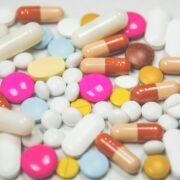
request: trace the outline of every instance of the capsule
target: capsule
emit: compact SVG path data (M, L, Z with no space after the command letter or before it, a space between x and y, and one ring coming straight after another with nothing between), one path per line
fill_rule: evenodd
M140 85L133 88L131 92L131 99L135 101L136 101L141 104L145 103L149 101L157 101L166 99L168 97L173 94L179 93L179 84L174 81L165 81L163 82L154 84Z
M162 136L163 136L164 132L163 128L158 124L156 123L137 123L125 124L119 123L117 124L116 124L112 127L111 132L112 137L122 142L138 142L140 143L145 142L151 140L161 140Z
M180 74L180 57L165 57L166 58L162 58L160 61L159 66L162 72L166 73L167 74Z
M72 37L72 41L76 47L81 48L86 45L88 44L102 39L118 32L126 26L128 22L128 17L126 12L122 10L117 10L110 13L107 13L103 15L98 17L94 20L82 26L77 30L73 33Z
M82 52L85 58L86 57L101 57L108 56L114 54L118 52L122 52L128 46L129 42L128 38L127 36L122 34L117 34L119 35L113 35L115 36L108 37L102 40L98 41L88 44L87 45L83 47Z
M62 8L58 7L54 7L32 6L23 6L19 8L18 7L16 14L16 20L23 23L33 22L44 23L55 23L57 22L64 17L64 12Z
M80 67L81 71L87 74L90 73L102 73L111 76L115 76L128 74L131 68L131 66L127 58L86 58L81 62Z
M116 163L118 163L116 164L128 173L133 174L134 174L138 172L140 168L140 160L122 144L120 143L115 139L111 136L105 133L101 133L96 139L95 142L97 148L103 153Z
M7 35L0 39L0 60L7 59L8 59L19 53L20 53L32 47L41 41L43 37L43 32L42 28L39 24L32 22L23 26L18 29L13 31Z

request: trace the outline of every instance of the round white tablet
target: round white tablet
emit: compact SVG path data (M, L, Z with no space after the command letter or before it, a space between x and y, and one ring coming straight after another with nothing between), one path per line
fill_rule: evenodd
M35 87L35 92L36 96L37 96L42 99L47 100L49 97L49 93L50 95L49 90L47 84L43 81L39 81L41 80L37 81L36 80Z
M66 37L70 38L76 29L77 30L80 26L80 24L78 20L77 19L69 18L65 18L61 20L60 21L57 26L57 28L60 34Z
M116 86L128 89L130 89L138 85L138 79L137 79L134 77L129 75L126 75L122 76L116 77L114 81Z
M78 83L69 83L66 88L65 92L65 96L69 101L73 101L77 99L79 95L79 91L80 91Z
M9 31L6 25L4 24L0 24L0 38L6 35L6 33L7 35Z
M0 19L0 23L6 24L7 26L11 26L15 21L15 11L10 8L6 6L0 6L0 14L1 12Z
M149 102L145 103L142 107L142 115L144 118L145 119L149 121L157 121L158 119L162 114L162 108L158 103L154 102Z
M0 64L0 77L2 78L15 71L15 66L13 62L8 60L3 60L5 61L1 61Z
M83 56L81 52L82 51L78 51L74 53L69 56L66 60L66 67L71 68L79 66L83 58Z

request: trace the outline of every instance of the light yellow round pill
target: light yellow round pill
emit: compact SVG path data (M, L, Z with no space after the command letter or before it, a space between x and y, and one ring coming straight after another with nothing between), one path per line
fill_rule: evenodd
M71 178L75 177L78 174L79 170L79 166L78 161L70 157L63 157L63 158L59 160L58 165L56 171L56 172L60 177L68 179Z
M152 180L161 180L165 179L165 178L169 173L170 169L170 165L168 160L165 156L161 155L150 155L152 156L148 156L145 160L144 165L144 171L148 177L149 176Z
M85 14L81 19L80 25L82 26L86 24L91 21L92 21L100 15L96 13L87 13L89 14Z
M74 101L71 103L71 107L73 107L77 109L81 112L82 115L86 115L90 113L92 110L91 104L87 101L83 99L76 99L78 100Z
M110 97L110 100L112 104L119 107L125 103L126 101L130 100L130 93L127 89L121 88L115 88L112 93Z
M163 75L162 71L158 68L153 66L146 66L142 68L139 72L139 79L142 84L148 84L161 82L163 79Z

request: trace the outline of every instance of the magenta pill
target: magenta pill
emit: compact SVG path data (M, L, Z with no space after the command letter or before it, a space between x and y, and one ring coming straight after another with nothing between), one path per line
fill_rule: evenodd
M43 179L48 177L52 175L55 171L57 166L58 160L57 156L54 150L51 148L45 145L40 144L31 147L24 151L21 158L21 166L24 172L31 177L37 179Z
M82 79L79 84L80 86L80 95L85 99L91 102L97 102L102 101L108 99L111 94L112 90L112 84L109 78L104 75L94 73L96 74L93 74L85 75Z
M8 75L2 80L1 87L1 91L8 100L13 103L20 103L26 99L32 96L34 92L34 83L32 79L29 75L22 72L15 72Z
M144 18L144 17L137 13L133 12L129 12L127 13L128 15L128 24L126 28L121 32L126 35L131 39L136 39L140 38L144 35L146 28L146 22Z

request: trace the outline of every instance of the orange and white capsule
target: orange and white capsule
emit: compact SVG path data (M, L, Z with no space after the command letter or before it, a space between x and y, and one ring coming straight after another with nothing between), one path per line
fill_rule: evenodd
M114 54L118 52L122 52L125 48L127 48L129 41L127 36L123 34L119 34L117 35L113 35L115 36L108 37L102 40L88 44L87 45L83 47L82 52L85 58L86 57L101 57L108 56Z
M145 142L151 140L161 140L162 136L163 136L164 132L163 128L158 124L156 123L137 123L125 124L120 123L116 124L112 127L111 132L112 137L113 137L121 142Z
M31 22L46 23L55 23L57 22L64 17L64 12L62 8L58 7L48 6L49 7L41 6L22 6L17 9L16 16L16 20L23 23Z
M131 68L130 62L129 62L127 58L86 58L81 62L80 67L81 71L87 74L90 73L102 73L111 76L115 76L128 74Z
M96 146L98 149L112 160L120 167L128 173L133 174L137 173L139 171L140 167L140 162L139 158L127 149L124 145L120 143L111 136L105 133L102 133L96 138L95 142Z

